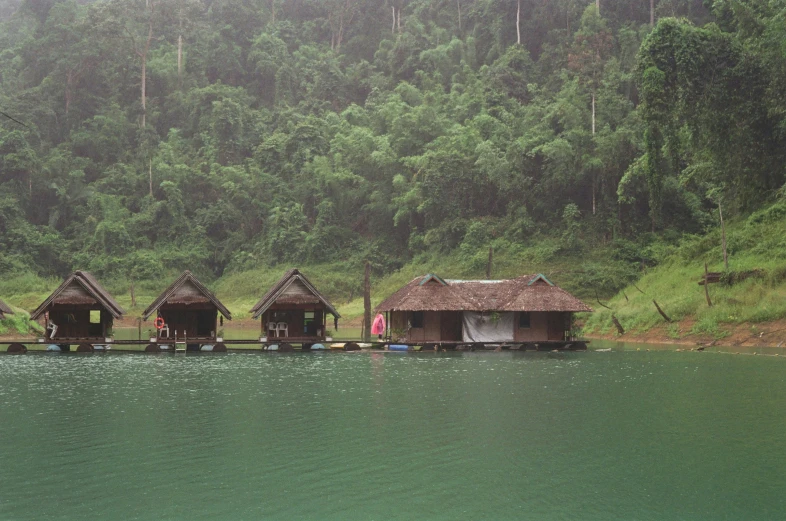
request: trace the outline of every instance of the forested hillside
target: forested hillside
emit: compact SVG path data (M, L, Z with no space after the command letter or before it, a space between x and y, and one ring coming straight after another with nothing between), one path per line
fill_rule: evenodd
M634 266L656 262L658 245L716 227L719 204L728 217L751 211L782 194L786 129L786 2L779 0L343 0L115 0L102 1L0 0L0 108L7 116L0 123L0 275L6 278L28 272L51 277L79 267L111 281L158 279L187 268L208 279L282 263L360 262L370 258L380 273L397 269L419 254L459 252L484 264L490 244L501 250L551 241L548 256L587 255L600 244L614 249L617 260Z

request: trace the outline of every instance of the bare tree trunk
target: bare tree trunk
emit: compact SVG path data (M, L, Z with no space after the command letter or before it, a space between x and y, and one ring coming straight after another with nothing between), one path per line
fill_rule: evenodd
M461 7L460 0L457 0L458 16L458 22L459 34L462 30L462 22Z
M391 5L393 21L392 24L392 33L395 34L396 30L396 11L395 6Z
M276 21L276 15L275 0L270 0L271 18L271 23L275 23Z
M152 158L150 158L149 161L149 194L152 199L153 195L153 187L152 166Z
M600 0L596 0L596 8L599 15L600 13Z
M596 104L595 93L593 90L592 95L592 135L594 139L596 131ZM593 168L592 191L592 210L594 216L596 213L596 175Z
M371 332L371 311L370 288L370 264L367 260L365 264L364 285L364 310L363 333L363 337L365 341L369 341Z
M398 32L400 35L401 31L401 10L400 7L397 11L397 26Z
M178 45L177 64L178 82L180 87L182 88L182 58L183 44L182 33L178 37Z
M654 27L655 19L654 0L650 0L650 25Z
M517 45L521 45L520 19L521 5L520 7L521 0L518 0L517 5L516 27L517 33Z
M594 138L594 136L596 132L596 98L594 90L591 95L592 105L592 134Z
M719 213L721 226L722 236L722 246L724 265L724 271L728 273L728 263L727 246L726 239L725 226L722 214L722 207L719 201Z
M71 101L71 92L72 76L72 72L70 69L67 74L65 93L65 115L67 116L69 112L69 108Z

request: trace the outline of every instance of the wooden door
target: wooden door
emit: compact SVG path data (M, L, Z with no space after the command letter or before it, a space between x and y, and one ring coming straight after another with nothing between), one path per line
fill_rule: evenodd
M441 334L440 336L441 340L450 341L462 341L462 329L461 312L447 312L443 311L440 318L441 324Z
M560 341L565 340L566 322L565 313L548 313L547 318L548 340L551 341Z

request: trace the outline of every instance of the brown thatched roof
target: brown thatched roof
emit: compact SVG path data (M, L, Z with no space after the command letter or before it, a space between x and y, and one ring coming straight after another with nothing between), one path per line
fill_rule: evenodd
M259 318L272 304L317 304L322 303L333 316L340 319L340 315L335 308L313 285L298 269L292 268L285 273L256 304L251 310L252 318Z
M83 271L76 271L65 279L63 283L31 314L31 319L36 320L53 305L93 305L97 304L107 311L116 319L120 319L125 312L114 299L98 282L90 273Z
M185 270L143 313L143 319L146 320L160 308L163 304L181 304L188 305L206 303L212 303L224 317L231 321L231 313L189 270ZM178 292L183 286L189 284L196 290L196 293L184 292Z
M593 311L588 306L551 282L542 275L529 275L507 280L444 280L434 275L429 275L412 280L376 307L378 311L540 311L570 312Z
M14 314L13 310L7 305L4 301L0 300L0 318L3 318L3 315L7 315Z

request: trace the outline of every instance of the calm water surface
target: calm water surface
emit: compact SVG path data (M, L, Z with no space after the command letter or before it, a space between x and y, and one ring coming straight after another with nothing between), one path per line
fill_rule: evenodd
M582 353L353 354L101 355L52 355L0 356L0 520L267 520L769 520L786 518L786 358L709 353L593 351Z

